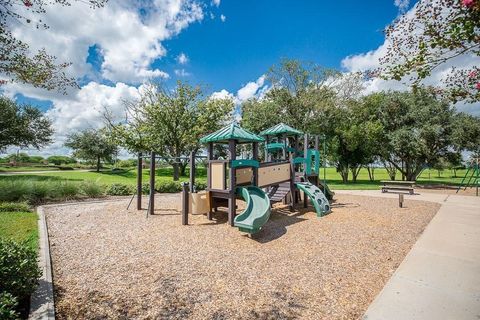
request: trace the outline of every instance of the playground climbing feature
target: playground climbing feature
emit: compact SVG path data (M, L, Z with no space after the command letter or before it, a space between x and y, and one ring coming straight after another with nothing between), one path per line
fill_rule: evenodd
M228 207L228 224L239 228L240 231L252 234L259 232L263 226L267 223L271 213L271 203L283 201L293 211L299 202L302 191L305 207L309 199L319 218L331 212L329 201L321 190L326 190L329 197L333 198L333 193L323 184L319 181L320 159L321 155L318 146L319 137L306 134L285 124L281 123L264 131L257 135L241 127L235 122L200 139L200 143L207 145L207 183L206 196L200 198L195 196L196 205L207 211L207 216L211 221L213 212L217 212L219 207ZM182 212L182 224L188 224L188 213L194 209L190 203L194 192L186 184L183 191ZM237 214L236 209L236 201L239 197L246 201L246 207L244 211ZM264 145L262 162L259 155L259 143ZM191 166L191 171L195 171L195 159L192 155ZM219 153L218 149L227 151L226 155ZM194 185L194 175L189 184ZM220 144L220 148L214 148Z

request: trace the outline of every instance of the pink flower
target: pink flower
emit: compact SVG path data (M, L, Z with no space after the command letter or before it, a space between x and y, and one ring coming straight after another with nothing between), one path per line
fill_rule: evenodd
M472 78L476 77L477 73L474 69L473 71L472 71L467 75L471 78Z
M467 7L472 7L474 4L475 0L462 0L462 4Z
M31 7L33 5L31 1L29 0L24 0L23 2L26 7ZM464 1L466 0L462 0Z
M480 90L480 83L479 81L476 85L476 89Z

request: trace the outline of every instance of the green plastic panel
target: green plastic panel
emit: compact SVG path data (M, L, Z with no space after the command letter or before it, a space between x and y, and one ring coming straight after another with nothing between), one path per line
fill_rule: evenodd
M251 159L242 159L238 160L232 160L230 165L231 165L232 168L247 167L253 167L258 168L259 166L259 162L255 160Z

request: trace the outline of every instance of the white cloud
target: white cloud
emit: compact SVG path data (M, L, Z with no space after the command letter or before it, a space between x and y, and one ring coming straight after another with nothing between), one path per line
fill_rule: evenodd
M154 61L165 56L167 52L161 42L178 34L192 23L203 19L204 14L201 5L192 0L157 0L150 3L124 1L109 1L105 7L93 10L87 5L80 1L73 1L71 6L50 5L46 7L47 12L42 20L51 27L46 30L36 30L32 25L14 24L13 28L14 34L19 38L30 44L32 49L41 49L48 43L48 52L58 57L59 61L68 61L73 63L69 70L70 75L80 77L93 73L92 67L86 61L89 47L96 44L100 49L103 59L101 70L101 77L115 82L119 81L127 83L140 83L151 77L166 77L166 72L150 67ZM141 4L148 14L140 14Z
M174 71L175 75L179 76L180 77L186 77L192 75L184 69L175 69Z
M53 107L46 112L46 116L52 120L54 131L54 143L38 151L34 150L25 150L30 154L38 154L46 156L57 154L69 154L71 151L63 146L68 134L80 130L90 128L99 128L105 126L103 113L107 107L116 120L125 118L123 101L128 100L134 100L139 98L144 86L136 87L119 82L114 86L103 85L95 82L90 82L72 95L63 99L53 99ZM12 149L6 152L12 152Z
M187 63L188 63L189 59L187 55L186 54L182 52L183 53L180 53L177 57L177 59L178 63L183 65Z
M212 3L213 4L218 7L219 5L220 7L221 0L213 0Z
M258 93L260 88L264 86L265 79L265 75L261 75L255 82L250 82L240 89L237 92L236 98L237 98L239 103L240 103L253 97Z
M398 8L400 12L405 12L407 10L410 3L410 0L394 0L394 5Z
M226 21L226 16L222 14L220 16L221 21L224 22Z
M364 71L380 67L380 58L387 53L388 42L386 41L376 49L365 53L348 56L341 61L342 67L348 72L353 72ZM423 80L423 85L442 86L442 81L450 72L452 67L470 69L476 65L480 65L480 57L468 54L464 54L454 58L434 69L430 76ZM365 86L365 94L386 90L397 90L401 91L409 89L409 77L407 76L402 81L386 80L376 78L366 81ZM480 116L480 103L471 104L457 103L456 108L460 111L468 112ZM406 13L406 15L412 15L414 8Z
M234 101L235 101L235 98L233 94L224 89L220 90L222 91L215 92L211 94L210 99L230 99Z

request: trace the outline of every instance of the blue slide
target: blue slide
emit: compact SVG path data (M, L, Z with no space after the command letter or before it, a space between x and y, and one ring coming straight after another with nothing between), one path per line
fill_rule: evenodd
M235 217L234 221L234 225L239 228L240 231L252 234L259 232L261 228L269 219L271 211L270 201L266 193L257 187L251 186L247 187L238 187L236 192L241 194L246 203L246 208L242 213Z

